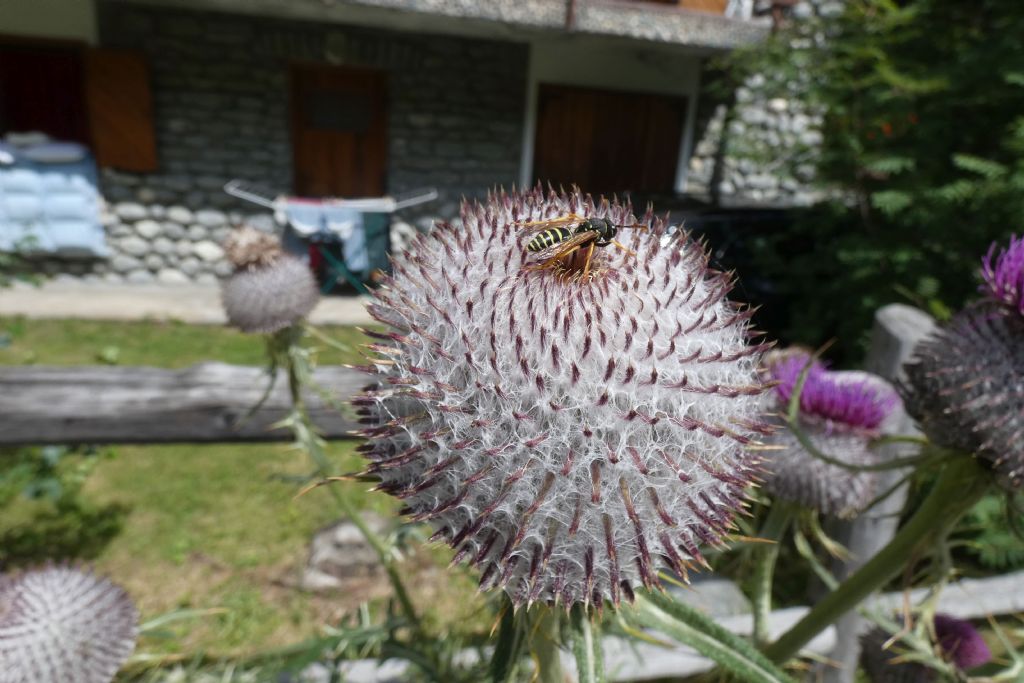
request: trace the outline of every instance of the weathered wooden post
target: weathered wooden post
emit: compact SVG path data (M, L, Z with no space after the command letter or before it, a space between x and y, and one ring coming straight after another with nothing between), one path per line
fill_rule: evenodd
M931 316L915 308L900 304L889 304L876 312L871 342L864 369L891 382L899 377L903 363L908 360L919 341L933 330L935 323ZM854 520L836 523L829 527L833 538L848 548L852 556L850 561L837 564L834 568L837 579L843 580L884 547L896 532L906 497L906 486L902 486L888 498ZM860 651L858 639L865 621L855 612L849 612L836 623L837 643L830 656L835 664L824 669L822 678L827 683L853 683ZM898 434L913 434L916 430L912 420L900 409L899 414L891 418L887 429ZM905 469L879 472L878 492L885 491L896 485L906 473ZM885 446L889 454L895 454L899 446Z

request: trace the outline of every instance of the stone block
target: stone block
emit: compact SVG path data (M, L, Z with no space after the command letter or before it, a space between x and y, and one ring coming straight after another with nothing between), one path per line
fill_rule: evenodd
M175 254L175 243L167 237L161 236L152 241L152 249L155 253L165 257L169 255Z
M222 211L211 209L204 209L195 212L195 219L198 224L207 228L219 227L227 224L227 217Z
M118 273L125 273L142 267L142 263L140 259L134 257L126 254L116 254L110 258L109 263L111 270Z
M190 282L190 278L181 271L170 268L162 268L157 274L157 280L162 283L167 284L184 284Z
M183 273L190 277L194 277L200 272L201 266L200 261L193 256L188 256L180 261L177 268Z
M128 273L124 278L125 281L132 284L145 284L152 283L155 279L154 275L147 270L140 269L138 270L134 270Z
M135 202L120 202L115 205L114 210L117 215L121 220L129 222L135 222L143 219L148 216L148 210L142 205Z
M186 228L181 224L177 222L167 221L162 222L162 231L164 236L173 240L179 240L185 237L187 233Z
M188 227L187 234L188 239L194 242L198 242L208 238L209 236L209 231L205 226L198 224L194 224Z
M117 240L114 245L116 249L133 256L139 257L145 255L149 250L149 243L145 240L135 235L131 235Z
M149 219L145 219L135 223L135 230L138 235L150 241L162 233L162 225L155 220Z
M380 572L378 556L354 524L345 519L318 531L313 537L308 558L300 584L307 590L320 591L341 588L354 577L364 577ZM365 523L377 534L387 534L389 522L380 515L364 514Z
M222 248L213 241L204 240L197 243L193 246L193 253L201 260L209 263L221 260L224 255Z

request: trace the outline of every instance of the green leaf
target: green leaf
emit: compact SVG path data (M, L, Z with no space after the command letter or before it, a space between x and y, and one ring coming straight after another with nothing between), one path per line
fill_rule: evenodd
M1003 176L1007 173L1007 169L1003 164L973 155L965 154L954 154L952 159L955 166L963 170L974 173L988 179L995 179Z
M1024 72L1009 72L1004 75L1004 79L1007 84L1020 86L1024 86Z
M203 609L179 609L159 615L145 622L139 626L139 633L147 636L151 636L168 625L180 621L195 619L226 613L229 610L222 608L207 608Z
M891 216L902 211L911 205L912 199L910 195L904 192L893 190L876 192L871 195L871 203L873 207L886 214Z
M504 683L515 679L519 662L524 652L527 639L526 634L522 626L522 620L516 618L516 614L509 599L506 596L503 600L503 609L500 620L498 638L489 669L489 675L491 683Z
M653 592L637 596L633 617L639 625L656 630L692 648L715 662L723 668L748 683L793 683L792 679L745 640L728 631L702 612L673 600L664 594Z
M592 621L581 607L577 606L573 608L570 619L572 647L576 662L578 677L578 683L603 683L605 679L601 643L600 626Z
M909 157L891 156L887 156L868 161L865 165L865 169L873 173L895 174L914 169L916 164L915 159Z

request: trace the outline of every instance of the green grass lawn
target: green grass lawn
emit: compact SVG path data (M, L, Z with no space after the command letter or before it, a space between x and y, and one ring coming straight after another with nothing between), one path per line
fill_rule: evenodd
M119 504L125 509L122 530L92 561L99 570L125 586L137 601L146 619L178 608L224 608L223 612L178 626L175 639L142 644L152 651L192 653L249 652L282 645L313 635L320 625L333 621L368 597L383 594L381 585L328 597L311 596L294 588L313 531L339 517L326 490L319 488L296 499L296 477L309 473L307 458L283 443L273 444L204 444L113 446L111 456L98 458L83 490L83 497L96 506ZM150 322L128 323L0 318L0 365L32 363L62 365L95 364L99 362L177 368L208 360L260 366L264 363L262 339L219 327ZM427 551L410 562L413 591L423 605L433 605L434 618L464 618L480 606L476 600L438 598L453 582L438 576L436 551ZM350 350L322 349L318 359L321 365L357 361L362 335L352 327L323 330ZM362 508L388 514L396 508L389 497L367 492L367 484L343 483L344 495L355 497ZM332 442L328 451L339 473L358 468L354 441ZM40 503L18 502L0 519L0 533L28 519ZM451 580L461 586L468 578L458 572Z

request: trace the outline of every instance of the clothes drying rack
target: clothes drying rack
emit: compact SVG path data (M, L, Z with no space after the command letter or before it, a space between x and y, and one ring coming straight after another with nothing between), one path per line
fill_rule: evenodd
M338 258L329 247L340 244L344 250L357 243L366 251L367 266L363 273L367 280L374 271L387 269L387 254L390 249L390 223L392 214L399 210L435 200L439 196L435 188L424 188L394 196L346 199L338 198L304 198L269 192L255 184L237 178L224 185L224 191L232 196L272 210L276 221L285 231L286 249L288 240L301 240L324 267L322 293L329 293L343 278L362 294L368 291L364 281L355 275L344 257ZM359 220L336 223L328 221L302 222L289 215L296 207L316 208L332 211L339 210L358 215ZM371 242L380 248L371 249Z

